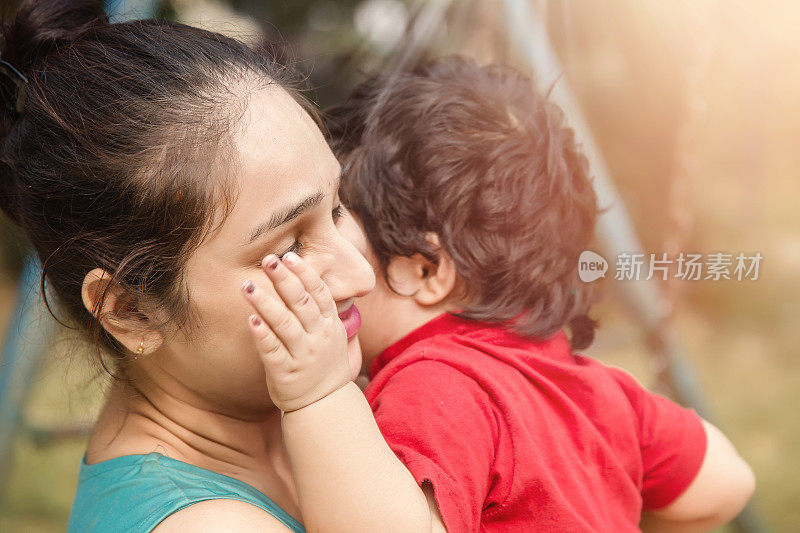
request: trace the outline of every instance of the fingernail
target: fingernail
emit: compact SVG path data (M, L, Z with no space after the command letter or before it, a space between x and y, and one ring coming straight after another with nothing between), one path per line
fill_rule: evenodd
M255 286L251 280L246 280L248 281L245 281L242 287L245 292L249 294L253 293L255 289Z
M272 256L268 256L264 259L264 263L267 269L275 271L274 270L278 267L279 261L277 257L278 256L270 255Z
M288 252L283 256L282 261L285 263L291 266L298 264L299 260L299 256L294 252Z
M260 318L256 315L251 315L250 319L251 323L255 326L259 326L261 323L261 322Z

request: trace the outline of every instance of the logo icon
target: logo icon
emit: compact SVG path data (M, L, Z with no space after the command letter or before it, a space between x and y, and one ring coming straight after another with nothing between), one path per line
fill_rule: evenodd
M578 270L579 278L584 282L592 282L600 278L604 278L608 268L608 262L602 256L592 251L586 250L581 253L579 259Z

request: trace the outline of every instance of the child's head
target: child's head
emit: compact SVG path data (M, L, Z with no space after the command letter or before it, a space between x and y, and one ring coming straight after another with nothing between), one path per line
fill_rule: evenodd
M529 79L509 67L494 65L479 67L472 61L453 56L426 65L416 72L388 77L374 76L357 87L346 102L330 111L328 123L333 147L344 168L342 198L363 224L371 249L369 254L380 279L374 292L359 303L365 317L360 339L369 358L442 311L460 311L463 317L507 324L528 337L544 337L570 325L574 349L586 348L593 340L594 324L586 315L590 305L590 288L577 277L578 256L592 241L597 209L587 161L576 145L572 130L564 126L560 109L539 93Z

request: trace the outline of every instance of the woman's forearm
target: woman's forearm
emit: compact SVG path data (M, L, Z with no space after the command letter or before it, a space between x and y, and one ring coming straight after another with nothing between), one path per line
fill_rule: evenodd
M304 523L309 531L371 532L375 531L422 532L431 530L431 515L425 495L410 473L385 442L375 421L369 406L361 390L353 382L304 408L283 414L282 422L284 439L296 485Z

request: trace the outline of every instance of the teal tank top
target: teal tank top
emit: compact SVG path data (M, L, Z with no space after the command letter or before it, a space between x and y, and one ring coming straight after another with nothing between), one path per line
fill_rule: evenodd
M249 503L264 510L284 524L294 533L305 533L304 527L265 495L242 481L167 457L157 452L141 455L127 455L90 465L86 464L84 455L81 461L78 485L67 528L68 533L142 532L147 533L168 516L194 503L212 499L231 499Z

